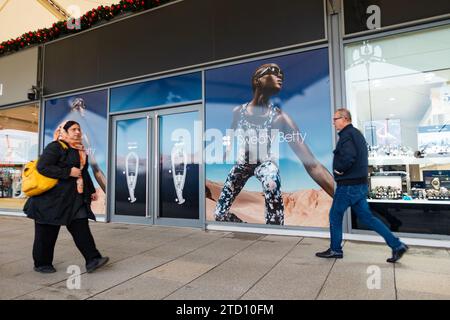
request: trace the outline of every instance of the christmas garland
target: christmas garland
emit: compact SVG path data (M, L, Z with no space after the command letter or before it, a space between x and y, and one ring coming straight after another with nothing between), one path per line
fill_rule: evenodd
M103 21L108 21L124 13L140 11L156 7L175 0L122 0L119 4L115 4L110 6L100 6L96 9L92 9L79 18L62 21L53 24L51 28L45 28L32 32L28 32L17 38L0 43L0 56L9 53L34 45L48 42L58 38L64 35L76 33L88 29L97 24Z

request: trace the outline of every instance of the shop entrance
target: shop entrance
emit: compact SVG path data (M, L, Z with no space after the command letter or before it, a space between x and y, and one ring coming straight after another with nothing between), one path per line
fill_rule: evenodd
M112 140L111 177L112 184L110 209L112 222L119 222L164 225L199 227L203 224L200 203L200 182L202 151L202 127L200 106L188 106L148 112L114 116L112 120L113 132Z

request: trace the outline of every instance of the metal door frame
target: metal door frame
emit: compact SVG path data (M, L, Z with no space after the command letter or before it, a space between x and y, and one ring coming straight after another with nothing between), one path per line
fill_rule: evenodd
M129 114L111 116L111 139L110 174L111 188L109 200L110 206L110 214L109 218L111 222L153 225L158 225L182 227L195 227L200 228L204 226L204 219L205 205L203 199L202 192L204 185L203 142L203 125L202 104L185 106L154 110ZM200 137L194 137L201 140L199 143L201 156L199 166L199 188L198 192L199 200L199 219L159 218L159 204L160 200L159 183L160 179L159 175L160 139L160 123L161 116L187 113L189 112L197 112L198 116L198 121L202 122ZM146 187L147 191L146 196L146 215L143 217L120 215L115 215L115 188L116 160L117 122L123 120L138 119L147 118L147 140Z
M111 188L109 200L110 206L110 213L109 218L111 222L118 222L134 224L153 224L153 216L154 209L149 195L154 195L152 183L150 183L153 175L152 164L153 159L152 156L152 150L151 145L154 144L155 137L150 135L154 125L154 115L150 112L140 112L138 113L119 115L115 115L111 116L111 156L109 157L110 165L110 182ZM115 215L115 203L116 161L117 121L130 120L133 119L146 119L147 123L146 135L147 139L146 148L147 159L146 164L146 190L147 188L146 197L146 203L145 216L141 217L134 216L120 215Z
M154 111L154 130L153 137L154 135L153 152L153 168L154 177L153 182L154 214L153 223L156 225L183 227L194 227L201 228L204 224L204 202L201 191L204 186L203 154L203 127L202 104L197 105L178 107L167 109L162 109ZM193 137L201 140L199 144L201 148L199 151L202 156L200 157L199 170L199 189L198 193L199 199L199 219L161 218L159 218L159 211L160 196L159 191L159 179L160 139L160 126L159 122L161 116L187 113L189 112L197 112L198 116L198 121L202 121L201 137Z

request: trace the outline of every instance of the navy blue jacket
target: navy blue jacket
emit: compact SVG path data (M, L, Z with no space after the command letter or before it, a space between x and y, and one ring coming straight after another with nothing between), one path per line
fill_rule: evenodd
M339 132L339 139L337 143L336 148L333 152L334 153L333 164L333 171L334 177L338 185L350 185L367 183L368 169L368 155L367 144L362 133L351 124L349 124ZM343 174L341 175L336 173L336 171Z

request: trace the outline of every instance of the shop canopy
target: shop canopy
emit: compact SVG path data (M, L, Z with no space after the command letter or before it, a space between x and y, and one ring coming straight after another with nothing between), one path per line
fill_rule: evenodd
M106 6L120 2L120 0L0 0L0 42L11 39L16 38L29 31L34 31L38 29L47 28L51 27L53 23L72 17L76 18L84 14L88 11L101 5Z

